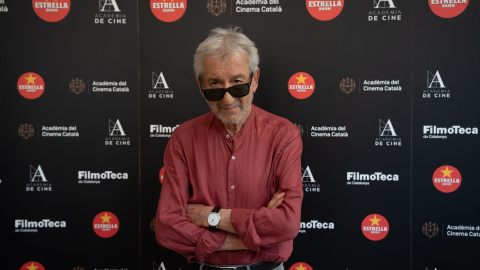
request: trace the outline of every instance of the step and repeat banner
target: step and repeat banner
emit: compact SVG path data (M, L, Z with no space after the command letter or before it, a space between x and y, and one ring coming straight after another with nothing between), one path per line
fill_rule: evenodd
M480 161L480 93L476 83L480 69L480 4L476 0L342 0L336 1L284 0L0 0L1 104L0 235L3 245L0 258L0 269L19 270L178 270L176 253L157 245L154 231L156 210L163 179L163 152L173 131L184 122L209 110L198 89L193 72L193 55L197 46L214 27L240 26L259 48L261 77L253 104L288 119L298 127L303 138L302 177L304 192L301 229L294 242L294 251L284 268L291 270L337 269L342 270L397 269L441 270L452 269L478 269L480 265L480 210L478 168Z

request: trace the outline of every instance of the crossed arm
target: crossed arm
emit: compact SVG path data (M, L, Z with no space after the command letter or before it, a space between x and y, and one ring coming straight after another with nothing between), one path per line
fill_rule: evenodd
M218 251L235 250L240 250L247 249L244 245L241 239L237 234L231 222L231 209L221 209L220 213L221 221L219 225L218 224L218 229L222 230L228 233L225 241ZM199 227L209 227L207 221L207 217L214 207L201 204L187 204L186 211L186 217L190 219L191 222ZM278 207L282 202L285 196L285 192L276 192L270 200L266 207L268 209L274 209Z
M302 147L301 139L297 133L286 136L277 136L283 141L276 143L282 146L271 157L272 167L255 177L262 179L273 179L272 186L266 184L268 193L274 188L282 193L271 195L270 200L266 200L263 196L256 203L248 202L246 208L238 207L242 203L232 204L237 206L230 208L226 207L220 210L221 220L218 231L207 230L207 216L212 210L216 200L202 194L202 189L207 187L201 183L205 173L193 174L189 171L184 146L177 137L173 136L170 140L165 153L165 175L157 210L155 232L158 243L181 254L185 254L190 261L197 260L202 262L218 251L236 250L249 256L259 256L272 260L286 259L292 247L292 241L298 232L300 225L301 202L303 195L300 158ZM220 256L213 256L211 260L224 261ZM196 164L197 159L189 156L191 164ZM189 201L202 204L188 204ZM191 190L197 190L194 195ZM274 256L270 252L276 252Z

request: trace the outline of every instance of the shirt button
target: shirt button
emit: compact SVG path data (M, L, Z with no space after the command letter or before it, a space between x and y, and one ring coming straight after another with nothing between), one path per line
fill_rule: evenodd
M231 137L230 136L228 133L226 136L227 139Z
M232 190L235 189L235 185L231 185L231 188Z
M232 156L232 160L235 160L236 157L234 156Z

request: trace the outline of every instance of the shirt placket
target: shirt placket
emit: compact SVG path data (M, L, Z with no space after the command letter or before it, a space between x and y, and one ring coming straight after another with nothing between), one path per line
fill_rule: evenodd
M236 193L236 189L235 172L237 165L238 161L237 159L236 152L237 152L234 146L234 142L233 138L230 134L226 134L225 136L226 142L229 147L232 151L229 159L227 171L227 204L229 208L232 207L232 203L236 200L234 200Z

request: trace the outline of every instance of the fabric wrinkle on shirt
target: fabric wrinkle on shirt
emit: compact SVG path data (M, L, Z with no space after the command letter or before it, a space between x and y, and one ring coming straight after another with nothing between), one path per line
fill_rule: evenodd
M228 133L220 120L211 112L181 124L174 132L168 143L164 159L165 173L157 215L156 237L160 244L181 254L185 254L190 261L196 260L211 264L222 265L249 264L261 261L285 262L293 251L293 237L299 232L301 201L303 197L300 156L302 149L302 142L297 128L287 120L269 113L253 105L252 111L242 129L233 136ZM198 203L232 210L232 224L248 250L215 252L225 240L226 233L220 230L214 231L197 227L189 222L184 213L187 203ZM280 190L286 193L286 198L276 210L264 208L275 192Z

